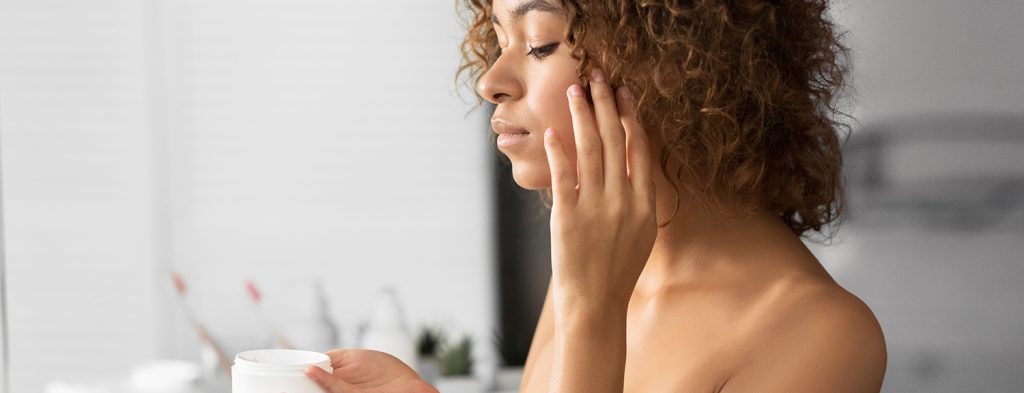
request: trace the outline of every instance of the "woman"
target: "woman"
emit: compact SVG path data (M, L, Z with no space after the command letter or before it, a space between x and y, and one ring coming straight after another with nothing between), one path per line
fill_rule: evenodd
M827 16L827 0L691 0L687 1L469 0L473 18L463 49L463 71L470 71L480 96L497 105L492 120L499 150L510 158L515 181L524 188L542 190L551 198L552 278L524 371L521 392L879 392L887 362L883 334L870 308L834 281L799 238L822 232L842 213L841 162L836 100L844 85L846 51ZM330 392L435 391L406 366L387 354L365 350L331 350L336 369L333 375L313 368L308 374Z

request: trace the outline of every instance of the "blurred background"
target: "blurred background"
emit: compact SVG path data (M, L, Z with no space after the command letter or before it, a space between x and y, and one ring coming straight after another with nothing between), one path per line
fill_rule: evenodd
M452 391L513 391L549 279L548 217L536 194L513 184L507 161L491 144L488 105L476 108L472 89L454 85L462 30L453 3L241 0L0 0L0 145L2 321L7 368L0 376L11 392L227 392L226 373L219 361L245 349L286 346L321 351L346 345L388 349ZM838 282L871 305L885 331L890 354L884 392L1024 392L1024 156L1023 2L1010 0L957 1L949 0L851 0L834 3L833 16L846 28L853 51L855 96L848 109L857 120L845 148L851 212L830 244L807 242Z

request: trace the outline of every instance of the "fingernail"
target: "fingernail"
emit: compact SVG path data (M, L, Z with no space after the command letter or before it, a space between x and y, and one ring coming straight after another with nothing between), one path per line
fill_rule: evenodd
M591 77L594 82L598 82L600 83L605 81L605 78L603 73L601 69L597 68L594 68L591 73L592 75Z
M568 90L569 95L572 96L581 96L583 95L583 91L581 87L577 84L573 84Z
M549 129L546 129L544 134L546 137L549 136L554 136L554 130L551 128L547 128Z
M313 369L311 368L306 370L306 375L310 378L317 382L320 382L320 377L318 373ZM317 366L312 366L315 367Z

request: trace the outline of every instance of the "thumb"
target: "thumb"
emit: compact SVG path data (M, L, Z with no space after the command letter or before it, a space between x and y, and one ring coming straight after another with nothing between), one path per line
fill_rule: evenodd
M339 377L336 377L319 366L310 366L305 369L305 375L314 381L327 393L357 393L358 391L356 386L344 381Z

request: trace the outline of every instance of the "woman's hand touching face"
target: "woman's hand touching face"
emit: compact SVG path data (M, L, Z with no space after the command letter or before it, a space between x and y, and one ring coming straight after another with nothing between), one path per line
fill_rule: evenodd
M647 137L636 115L635 100L627 88L619 88L617 94L605 79L601 69L594 69L590 85L593 102L592 108L581 87L575 83L567 91L575 144L576 166L570 159L570 154L552 127L545 130L545 148L552 176L552 193L554 198L551 215L553 300L557 318L576 312L621 307L624 312L636 283L652 250L657 233L654 184L650 172L650 150Z
M313 380L328 393L438 393L436 389L422 380L414 370L397 358L384 352L364 349L335 349L325 353L331 358L333 373L328 372L316 366L309 366L305 371L306 375Z

